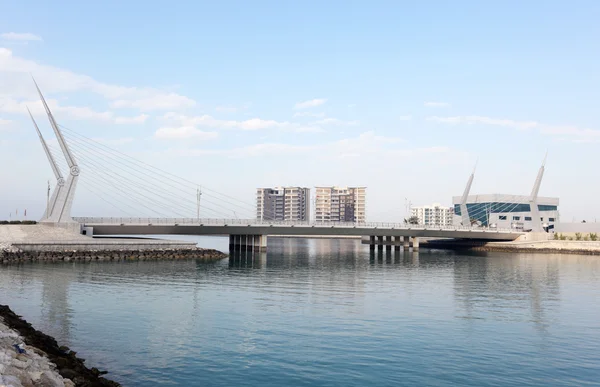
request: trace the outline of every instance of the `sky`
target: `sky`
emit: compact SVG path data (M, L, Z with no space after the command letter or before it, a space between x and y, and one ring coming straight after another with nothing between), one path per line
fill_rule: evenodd
M29 218L40 218L45 208L47 180L55 181L25 107L30 107L48 141L56 144L30 76L35 77L59 123L102 144L245 203L254 203L256 187L280 186L367 186L367 220L372 221L401 221L406 215L406 203L451 205L453 196L461 195L474 164L478 164L471 193L529 194L546 151L548 155L540 196L559 196L562 221L599 220L600 167L600 54L598 47L600 3L596 1L357 1L112 1L103 2L0 0L0 220L27 209ZM120 216L119 206L110 206L89 187L78 187L73 216ZM112 168L101 156L93 162ZM82 174L95 179L93 172L82 167ZM93 157L80 150L80 157Z

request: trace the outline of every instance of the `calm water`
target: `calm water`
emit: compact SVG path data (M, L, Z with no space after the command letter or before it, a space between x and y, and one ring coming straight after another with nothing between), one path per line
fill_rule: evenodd
M313 240L271 239L268 254L227 259L211 264L196 262L160 262L33 264L0 267L0 303L7 304L43 330L72 347L91 364L110 371L110 377L129 386L455 386L567 386L600 385L600 257L490 253L463 255L448 252L423 250L418 254L371 255L368 249L353 240ZM224 249L227 242L219 238L203 239L203 244Z

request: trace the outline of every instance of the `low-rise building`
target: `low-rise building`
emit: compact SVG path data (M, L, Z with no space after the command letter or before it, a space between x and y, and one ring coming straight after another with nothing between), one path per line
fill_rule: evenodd
M482 195L468 195L466 203L468 215L471 223L485 227L507 228L527 231L533 229L533 216L530 203L530 196L522 195L488 194ZM559 221L559 213L558 208L559 202L559 198L553 197L537 197L538 213L544 229L548 230L552 230ZM457 225L462 222L461 209L460 210L461 197L457 196L453 198L455 221Z

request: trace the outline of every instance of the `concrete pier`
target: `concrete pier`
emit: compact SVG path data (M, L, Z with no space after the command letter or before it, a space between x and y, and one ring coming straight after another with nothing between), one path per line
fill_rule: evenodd
M419 251L419 238L417 237L413 237L412 240L412 245L414 253Z
M229 235L229 245L230 251L257 251L262 252L266 251L267 247L267 235Z
M410 237L406 236L403 236L403 247L405 251L409 249L410 247Z

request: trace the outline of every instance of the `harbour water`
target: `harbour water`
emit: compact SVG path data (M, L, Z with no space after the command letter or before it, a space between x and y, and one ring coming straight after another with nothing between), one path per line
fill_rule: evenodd
M600 261L597 256L491 253L464 254L423 249L418 254L385 252L373 254L356 240L270 239L268 254L240 255L211 264L192 261L66 263L44 263L0 266L0 304L6 304L41 330L77 351L91 365L110 372L107 376L127 386L473 386L567 386L600 385ZM227 240L219 238L198 238L201 246L226 250Z

